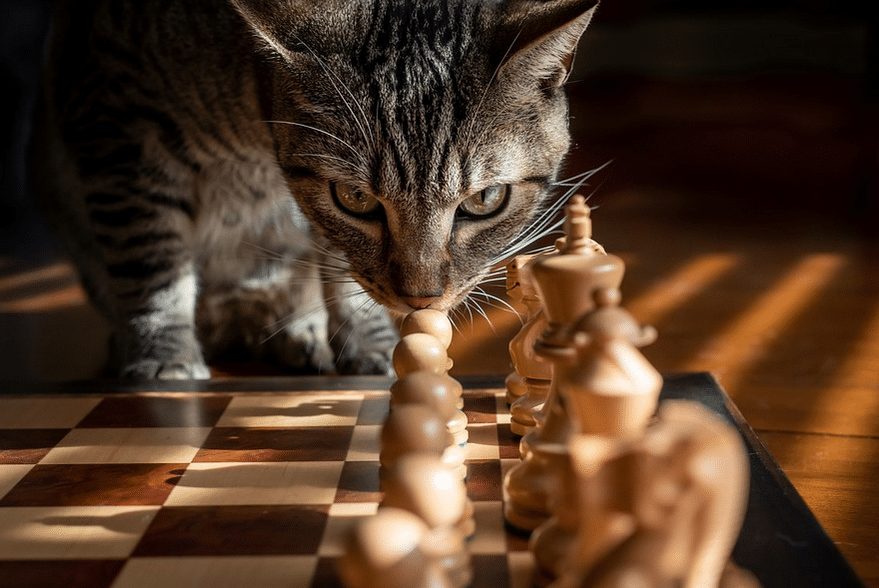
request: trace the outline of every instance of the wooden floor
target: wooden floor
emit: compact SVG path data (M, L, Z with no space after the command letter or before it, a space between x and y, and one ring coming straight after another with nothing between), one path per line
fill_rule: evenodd
M857 113L846 108L852 90L840 81L832 91L806 92L826 85L794 79L786 83L629 84L619 80L574 85L574 129L578 142L567 168L572 174L615 159L583 193L593 192L595 238L628 262L623 302L638 318L659 328L660 340L644 352L662 372L711 370L725 387L837 544L869 585L879 586L879 339L879 223L855 192L863 174ZM99 372L105 354L105 328L86 302L66 262L31 253L26 230L16 244L4 239L6 255L0 261L0 380L84 378ZM480 318L461 327L452 348L457 373L505 373L509 367L505 346L520 324L512 315L486 306L494 331ZM225 367L217 376L242 377L242 369Z

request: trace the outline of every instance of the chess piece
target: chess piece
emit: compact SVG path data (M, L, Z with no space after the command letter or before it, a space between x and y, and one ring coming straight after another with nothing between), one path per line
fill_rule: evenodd
M641 327L628 312L619 306L619 291L614 288L605 288L594 291L596 308L579 320L571 330L576 352L576 362L561 364L558 369L559 388L567 395L570 408L576 413L577 432L615 437L641 434L655 411L663 378L638 350L638 347L654 342L657 333L651 327Z
M423 553L422 545L429 533L427 525L417 516L405 510L392 508L383 508L376 515L360 521L346 538L344 553L337 562L340 577L348 588L454 588L439 562Z
M460 384L449 376L425 371L420 371L411 373L395 382L391 387L392 407L407 404L422 404L431 407L444 420L455 445L464 445L468 440L467 424L467 417L462 411L456 408L456 388L460 389Z
M590 228L588 210L582 202L577 202L567 212L566 239L558 255L537 260L530 267L535 285L540 294L548 320L548 328L535 344L535 353L552 362L554 377L552 390L546 406L566 415L569 428L562 430L555 426L554 462L559 468L552 473L557 479L556 491L546 496L547 507L553 514L532 535L530 546L535 556L539 584L544 585L555 579L561 572L564 559L576 538L577 520L572 514L575 506L573 493L568 490L573 476L572 467L566 453L555 448L559 445L567 446L565 435L570 435L572 430L594 432L589 427L583 428L581 411L570 412L581 406L572 404L574 399L590 395L603 381L603 373L593 374L589 368L603 357L595 358L598 347L591 349L591 355L582 351L590 336L601 339L596 325L590 323L602 305L619 304L619 285L624 274L624 264L615 256L602 254L589 237ZM647 390L641 381L633 382L626 398L646 399L636 406L650 408L644 420L640 414L620 415L620 419L634 431L642 430L655 406L662 379L636 350L642 362L635 367L631 353L627 358L632 367L656 377L647 381ZM522 449L533 454L544 452L542 428L538 428L534 435L523 439ZM630 348L635 336L630 330L645 335L630 319L618 334ZM592 421L603 422L614 417L615 413L605 414L605 406L600 406L588 414ZM609 426L595 433L622 434ZM631 401L621 404L628 409L634 405ZM623 313L622 309L614 308L614 312Z
M525 324L509 343L509 351L517 378L512 381L514 392L520 380L525 392L512 402L510 411L511 415L511 431L517 435L525 435L537 426L534 416L543 406L548 396L552 375L552 366L534 352L534 345L540 335L547 327L546 320L538 293L530 279L528 267L536 258L529 255L528 262L521 265L518 270L519 280L519 288L522 294L522 300L528 311L528 319Z
M410 453L425 453L441 458L452 441L444 420L429 407L417 404L410 404L397 407L389 413L381 432L381 448L379 457L382 468L383 477L388 469L393 467L400 458Z
M438 457L462 480L467 477L467 467L464 463L466 456L464 448L454 443L445 421L431 407L420 404L407 404L397 407L389 413L381 432L381 450L379 454L380 474L383 480L388 469L394 466L401 457L409 453L427 453Z
M510 304L517 313L525 316L523 327L531 318L529 308L525 305L520 280L520 270L532 256L515 256L506 266L506 291ZM505 378L506 401L509 406L528 391L523 377L513 369ZM512 364L513 358L513 352L511 348L510 352Z
M547 327L551 328L572 322L592 306L591 297L584 300L578 296L589 293L591 289L607 281L600 273L605 266L599 261L608 257L602 247L591 238L592 230L590 211L582 195L573 196L565 209L565 237L556 241L556 253L535 256L516 269L522 298L526 306L537 301L542 309L533 322L529 322L509 344L517 374L524 375L528 395L515 401L511 407L511 431L524 436L541 425L546 415L547 400L552 392L548 383L553 378L552 363L534 350L534 346ZM566 272L569 280L555 284L545 281L542 288L537 283L534 268L541 266L544 272L553 259L561 259L561 267L578 268L582 271ZM558 267L551 266L550 272L561 275ZM542 380L541 385L529 384L535 380ZM623 277L620 270L616 286ZM611 283L617 276L607 276ZM565 294L559 294L559 289L567 289ZM593 263L580 263L587 258ZM552 296L553 300L545 300L546 295ZM564 304L564 308L558 307L558 303ZM551 309L555 316L548 315ZM523 457L527 451L523 447Z
M452 330L452 326L446 313L432 309L419 309L408 314L403 320L400 329L401 336L404 336L415 333L424 333L432 335L438 339L446 350L451 344L453 334Z
M542 426L526 434L520 446L523 461L508 472L504 482L506 520L513 526L531 532L550 518L558 489L570 470L567 442L571 430L565 399L559 396L556 370L561 365L566 365L575 359L574 343L566 334L566 329L594 307L592 290L619 286L623 275L622 262L617 257L605 255L602 248L591 240L591 223L588 210L582 198L576 198L566 209L566 239L559 244L559 254L536 257L525 268L531 278L527 281L542 302L547 326L533 340L533 354L550 366L554 379L543 408L531 415L535 422L542 421ZM510 412L514 413L518 404L527 401L528 396L515 402ZM569 295L561 295L554 291L563 286Z
M648 586L681 586L685 588L743 587L753 585L754 577L730 565L729 558L743 519L747 500L748 466L747 454L738 433L706 408L688 401L668 401L659 408L658 421L641 436L615 439L593 435L576 436L571 443L571 457L575 464L580 526L575 547L569 555L558 587L643 585Z
M451 368L453 364L447 354L446 349L442 342L434 336L426 333L412 333L402 337L399 343L394 348L392 360L398 378L402 378L415 371L428 371L439 374L446 374Z
M466 513L467 498L466 489L462 481L433 455L411 454L400 458L385 479L383 507L399 508L417 514L427 525L430 530L421 545L425 554L438 560L454 586L461 587L468 586L472 578L470 558L464 542L466 536L461 530L461 522Z

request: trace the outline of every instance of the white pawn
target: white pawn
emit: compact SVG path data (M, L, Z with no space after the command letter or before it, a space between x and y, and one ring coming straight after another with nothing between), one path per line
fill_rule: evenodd
M453 443L451 435L442 419L428 406L417 404L412 404L398 407L390 413L383 426L380 439L381 445L379 460L381 464L380 474L384 479L387 469L392 467L401 456L412 453L426 453L440 457L444 464L457 473L461 479L466 478L465 454L464 449Z
M426 333L412 333L402 337L394 349L392 360L398 378L402 378L415 371L428 371L439 374L445 374L452 368L452 362L449 358L446 350L441 341L434 336Z
M337 563L340 576L347 588L454 588L439 562L425 554L422 547L429 533L429 529L422 519L408 511L394 508L383 508L376 515L363 520L353 528L346 539L345 552Z
M422 545L423 552L430 558L435 558L447 573L452 585L462 588L470 584L472 577L470 557L465 545L465 534L462 529L462 522L465 518L467 501L466 489L462 480L436 457L422 454L412 454L401 457L385 478L383 508L392 507L406 510L420 517L428 526L429 532Z
M468 440L467 419L465 413L456 407L457 398L455 389L461 386L450 376L423 371L411 373L395 382L390 389L392 407L405 404L423 404L431 407L444 419L456 445L463 445Z
M452 326L446 313L432 309L421 309L410 313L404 318L400 328L400 335L404 336L415 333L424 333L432 335L437 338L447 350L451 343L453 334L452 330Z

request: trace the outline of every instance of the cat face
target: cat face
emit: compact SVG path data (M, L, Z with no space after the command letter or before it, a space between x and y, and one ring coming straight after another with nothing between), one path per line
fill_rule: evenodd
M354 2L338 0L316 12L312 2L267 3L237 2L242 13L273 51L269 118L280 164L295 198L314 226L348 258L352 274L377 301L400 313L427 306L443 310L456 306L516 240L549 196L550 187L569 145L566 99L561 89L575 44L591 16L592 2L513 2L503 5L461 1L431 2Z

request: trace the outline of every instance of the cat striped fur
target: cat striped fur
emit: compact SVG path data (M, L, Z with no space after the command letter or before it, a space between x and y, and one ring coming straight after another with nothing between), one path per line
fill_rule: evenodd
M246 352L279 360L294 370L351 373L388 373L396 334L390 315L422 307L449 309L460 303L546 203L569 142L563 83L576 43L591 18L595 1L363 0L186 0L62 0L58 4L47 62L46 89L33 157L45 211L72 254L90 297L112 324L115 361L122 376L133 378L208 378L205 357Z

